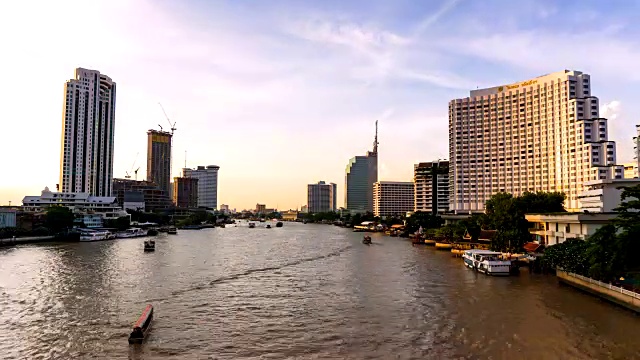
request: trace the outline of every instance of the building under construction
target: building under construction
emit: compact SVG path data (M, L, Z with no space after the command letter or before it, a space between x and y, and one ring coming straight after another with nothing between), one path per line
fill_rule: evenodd
M170 183L171 179L171 148L172 134L164 131L148 130L147 165L147 180L156 184L167 194L171 193Z
M128 179L121 179L115 178L113 181L113 193L119 203L124 207L126 203L135 198L135 202L138 202L141 194L144 201L144 211L151 212L172 208L173 206L168 193L161 189L159 185L149 181L140 181Z

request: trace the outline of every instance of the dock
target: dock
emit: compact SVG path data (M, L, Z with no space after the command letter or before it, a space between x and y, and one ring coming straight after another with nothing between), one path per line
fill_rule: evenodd
M0 239L0 247L17 245L22 244L40 243L45 242L50 242L55 240L55 236L37 236L33 237L16 237L10 238Z

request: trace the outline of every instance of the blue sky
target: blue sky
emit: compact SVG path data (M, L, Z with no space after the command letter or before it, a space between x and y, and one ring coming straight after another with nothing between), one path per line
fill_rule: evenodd
M0 203L19 203L23 196L37 194L45 186L53 188L58 181L63 83L78 66L100 70L117 81L115 176L123 177L135 160L145 174L146 130L167 124L157 103L162 102L170 117L178 123L174 145L174 174L183 166L187 150L187 166L217 164L220 168L219 201L239 209L252 207L258 202L283 209L298 207L306 202L306 184L321 180L337 182L342 203L345 166L351 156L363 154L372 146L375 119L380 120L380 180L411 180L413 163L448 157L447 101L466 96L471 89L515 82L563 69L581 70L592 75L594 95L600 97L603 115L610 118L610 137L618 142L618 163L631 161L632 138L639 112L634 105L640 73L633 71L640 61L637 20L640 10L638 1L489 1L279 1L131 0L91 1L72 0L4 2L0 6L0 30L5 35L0 40L4 55L0 76L8 85L1 88L0 119L4 119L0 148L1 153Z

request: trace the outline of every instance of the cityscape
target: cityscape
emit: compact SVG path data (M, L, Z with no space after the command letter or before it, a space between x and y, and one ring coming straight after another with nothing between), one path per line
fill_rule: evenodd
M370 8L354 4L275 5L283 17L264 5L214 4L95 4L102 26L107 13L119 15L134 39L171 39L161 51L176 51L176 68L137 53L138 40L118 49L135 53L141 76L129 76L100 49L97 56L64 55L67 78L46 79L47 98L64 95L58 128L59 148L30 141L20 120L8 130L11 138L23 138L23 146L6 153L4 167L38 167L33 157L60 152L58 174L50 174L48 163L21 180L17 170L0 187L0 307L0 352L9 359L38 358L315 358L340 359L363 358L640 358L640 341L629 335L638 329L640 294L640 123L620 122L615 84L625 82L596 62L579 61L565 49L540 61L482 53L509 46L492 43L498 38L519 49L503 32L489 25L515 26L523 37L529 26L495 19L495 4L476 5L466 0L446 0L420 5L371 3ZM550 35L561 23L558 9L570 6L531 0L521 9L500 10L515 20L529 8L543 24L536 40L557 43ZM305 22L285 22L301 15L291 9L319 14L340 10L335 24L303 16ZM214 31L212 20L230 38L218 44L198 37ZM184 92L184 97L160 96L164 81ZM379 12L411 24L411 31L382 21ZM491 29L492 38L467 43L462 38ZM457 19L459 37L448 37L442 27ZM413 108L436 107L444 116L431 118ZM149 14L149 31L133 25L141 14ZM637 10L616 5L614 13L626 19ZM430 31L465 48L455 50L430 35ZM146 63L155 81L140 88ZM335 56L334 47L348 47L350 58ZM191 84L174 82L197 68ZM344 118L321 120L334 111L344 111ZM372 62L344 70L356 58ZM456 65L467 78L442 70ZM429 14L417 22L410 15L417 10ZM313 78L300 64L312 60ZM339 78L327 98L323 87ZM237 26L249 20L250 37ZM409 107L418 120L402 119ZM345 78L359 83L341 90ZM131 111L143 101L146 114ZM617 30L602 30L617 42ZM47 115L47 122L58 121L58 112ZM468 63L448 55L477 59ZM246 132L246 142L231 135ZM507 58L515 64L500 71ZM124 43L129 33L116 30ZM244 55L230 58L224 49ZM3 96L17 103L19 95ZM264 24L253 12L263 12ZM420 44L434 46L430 54ZM40 193L30 189L41 182Z

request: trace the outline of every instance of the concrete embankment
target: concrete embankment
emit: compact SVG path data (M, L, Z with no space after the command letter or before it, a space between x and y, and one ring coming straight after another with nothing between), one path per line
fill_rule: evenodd
M627 308L640 314L640 294L618 287L579 275L559 270L556 273L560 282L564 283L584 291L602 298L608 301Z
M5 246L10 246L22 244L37 243L44 242L48 242L55 241L55 236L37 236L35 237L26 237L10 238L0 239L0 247Z

